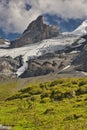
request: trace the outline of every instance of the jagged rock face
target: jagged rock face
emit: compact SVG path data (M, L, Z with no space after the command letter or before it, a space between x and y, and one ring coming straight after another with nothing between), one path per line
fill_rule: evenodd
M11 47L20 47L25 45L28 44L36 43L44 39L46 39L58 36L59 32L59 28L57 26L53 26L47 25L43 23L43 16L39 16L36 20L31 23L23 33L21 37L18 39L12 42Z
M85 43L84 41L82 45L81 44L79 51L80 49L80 53L75 57L74 58L72 61L72 65L74 65L76 70L80 71L84 71L87 72L87 35L85 35L81 37L85 39Z
M13 78L14 77L16 77L15 73L17 70L19 66L20 68L21 63L20 65L20 58L12 59L14 58L8 57L3 57L1 58L0 59L0 77L2 75Z
M80 52L80 54L76 57L73 59L72 64L72 65L76 66L76 68L75 66L76 70L80 71L84 71L87 72L87 50L83 50L85 51Z

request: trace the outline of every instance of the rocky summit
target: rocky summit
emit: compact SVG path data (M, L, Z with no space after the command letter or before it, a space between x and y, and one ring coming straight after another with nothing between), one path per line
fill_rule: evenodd
M12 42L11 47L19 47L29 44L40 42L42 40L47 39L58 36L59 32L59 30L58 26L53 26L45 24L43 20L43 16L39 16L35 21L31 22L27 28L23 33L20 38L13 41Z

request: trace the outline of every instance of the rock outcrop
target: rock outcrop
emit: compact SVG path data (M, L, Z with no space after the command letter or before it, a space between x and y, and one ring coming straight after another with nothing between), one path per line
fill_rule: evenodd
M56 64L54 67L54 63L51 63L47 61L43 62L42 64L36 61L29 61L28 64L28 69L19 77L31 77L45 75L55 71L55 70L57 66Z
M8 77L12 77L10 78L16 77L15 73L17 70L21 65L21 59L22 61L21 57L18 57L14 59L10 57L3 57L1 58L0 59L0 77L2 75Z
M75 70L87 72L87 50L83 50L85 51L80 52L78 56L73 59L72 64L77 67L74 67L77 69Z

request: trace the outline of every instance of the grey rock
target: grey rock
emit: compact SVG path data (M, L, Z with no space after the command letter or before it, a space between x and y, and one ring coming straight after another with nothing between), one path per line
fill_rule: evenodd
M0 45L4 44L4 42L5 40L1 38L0 39Z
M0 130L12 130L12 127L8 126L3 126L1 123L0 126Z
M76 70L81 71L83 71L87 72L87 51L85 50L84 50L78 54L79 55L75 57L72 62L72 65L74 65Z
M28 64L28 70L21 75L21 77L32 77L36 76L45 75L55 71L57 65L55 62L55 68L54 66L54 62L52 63L51 63L47 61L43 62L42 64L36 61L29 61Z
M9 77L15 77L16 76L15 73L17 70L21 65L21 61L20 57L14 59L10 57L4 57L0 58L0 76L3 75ZM18 58L19 58L19 59L18 60Z

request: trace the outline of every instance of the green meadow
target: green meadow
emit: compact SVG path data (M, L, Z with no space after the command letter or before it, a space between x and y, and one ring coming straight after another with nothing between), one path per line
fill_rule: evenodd
M11 126L13 130L87 130L87 78L60 78L58 79L53 81L45 82L34 84L27 82L28 83L22 85L22 83L18 82L15 80L7 82L5 82L0 84L0 124L2 124L6 126ZM22 86L21 90L20 86Z

